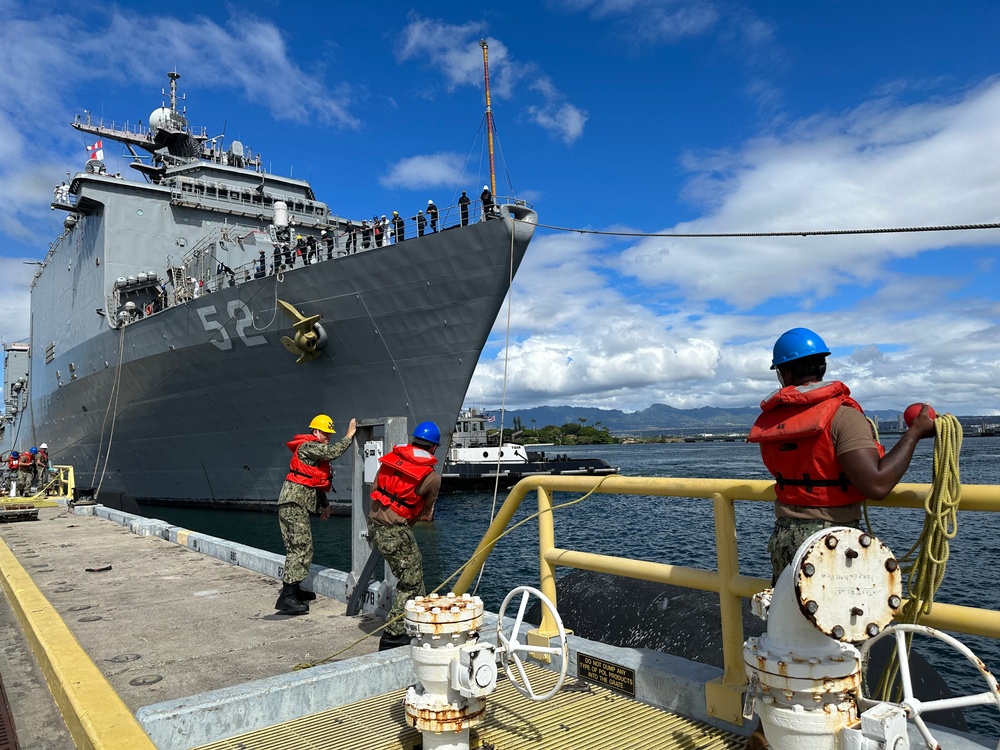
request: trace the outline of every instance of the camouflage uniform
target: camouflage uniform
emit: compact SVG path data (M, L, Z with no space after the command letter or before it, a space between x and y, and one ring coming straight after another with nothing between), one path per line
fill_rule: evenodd
M776 583L780 574L785 567L791 564L801 544L810 536L820 530L837 526L843 526L861 529L859 521L846 521L838 522L819 520L788 518L781 517L776 519L773 530L767 546L772 561L772 585Z
M407 599L426 594L422 571L422 556L410 525L420 520L432 520L434 509L441 485L441 476L432 470L413 490L424 500L424 507L417 516L408 520L383 503L372 498L368 521L368 538L374 548L382 555L398 582L392 606L386 618L385 635L390 637L401 636L405 630L402 617ZM376 487L380 486L376 478Z
M386 618L388 624L385 628L385 634L396 636L403 634L405 630L402 617L407 599L425 595L425 589L422 572L422 556L411 528L408 524L385 526L368 521L368 535L371 542L383 557L398 581L392 607Z
M34 478L34 464L26 467L20 467L18 471L16 484L17 488L17 493L19 497L27 497Z
M286 553L283 582L289 584L298 583L307 576L313 555L313 547L310 516L329 505L324 492L285 479L278 498L279 524ZM335 443L324 444L317 441L303 443L298 449L298 457L304 463L314 466L325 460L332 461L342 455L352 443L352 438L346 438Z
M47 453L40 448L35 460L35 484L40 492L49 481L49 471L48 473L49 459Z

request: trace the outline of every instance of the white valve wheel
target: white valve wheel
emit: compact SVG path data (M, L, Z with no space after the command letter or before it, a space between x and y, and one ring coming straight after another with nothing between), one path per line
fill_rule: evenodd
M939 744L931 734L922 718L922 714L940 710L948 710L970 706L994 704L1000 710L1000 693L997 681L979 658L960 641L938 630L927 626L911 624L895 624L864 643L859 650L864 664L874 643L891 634L895 637L900 679L904 696L900 703L887 702L904 710L908 719L917 726L928 748L939 748ZM983 693L929 701L921 701L914 697L906 644L905 633L922 633L942 641L961 653L980 673L986 681L989 690ZM881 703L861 694L859 702L863 711Z
M529 699L536 701L544 701L554 696L561 688L566 677L568 662L568 649L566 632L560 617L553 604L540 590L527 586L521 586L510 591L504 600L499 614L497 638L500 649L500 656L506 675L516 690ZM534 646L522 643L518 639L525 612L529 601L532 595L538 598L554 619L558 632L559 646ZM531 652L562 656L561 669L556 683L550 691L542 695L535 694L525 671L521 655ZM504 631L503 623L508 605L517 594L522 594L517 616L508 636ZM516 680L512 673L511 662L516 669L521 681Z

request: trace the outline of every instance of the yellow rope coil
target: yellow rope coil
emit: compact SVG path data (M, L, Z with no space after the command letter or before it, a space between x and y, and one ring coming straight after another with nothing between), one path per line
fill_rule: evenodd
M959 459L962 442L962 428L957 418L950 414L936 416L932 485L924 501L925 516L923 527L916 543L899 561L906 583L907 600L898 619L902 623L917 623L920 617L930 613L936 592L944 578L948 559L950 542L957 534L957 512L961 498ZM890 686L895 682L898 671L898 662L894 653L878 685L877 693L883 701L889 699Z

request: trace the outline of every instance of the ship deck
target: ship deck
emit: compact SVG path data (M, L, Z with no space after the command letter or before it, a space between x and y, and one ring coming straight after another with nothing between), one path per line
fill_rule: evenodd
M502 748L506 750L578 750L585 747L606 750L673 750L677 749L720 750L742 750L747 738L621 696L599 686L577 682L565 687L551 700L539 704L520 695L507 680L501 680L496 693L490 697L487 721L470 731L470 748ZM308 748L318 750L419 750L422 740L420 732L406 726L402 699L406 691L396 691L204 746L196 750L277 750L287 748ZM529 664L526 671L541 693L550 690L557 678L553 672Z
M421 736L404 723L401 698L412 677L407 648L377 654L377 638L368 637L382 622L372 615L347 617L343 602L320 594L306 617L283 617L272 610L279 586L274 577L250 569L280 564L281 557L112 510L96 517L93 507L62 508L40 508L38 520L0 524L0 569L6 600L0 607L1 667L21 748L53 750L76 747L116 748L313 748L416 748ZM521 697L504 678L489 700L488 720L472 732L473 747L534 748L741 748L739 735L637 702L598 685L570 680L554 700L536 704ZM315 569L309 580L320 593L337 586L337 579ZM318 661L353 643L336 661L296 672L294 666ZM530 673L543 687L555 677L539 666Z

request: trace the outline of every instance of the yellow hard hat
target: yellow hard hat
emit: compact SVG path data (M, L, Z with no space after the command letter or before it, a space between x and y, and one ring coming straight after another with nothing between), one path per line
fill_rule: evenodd
M321 414L314 417L308 426L311 430L315 429L330 434L335 434L334 423L331 417L325 414Z

